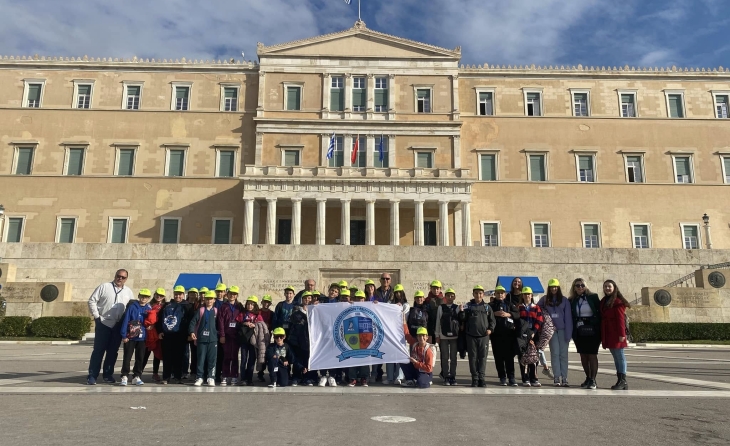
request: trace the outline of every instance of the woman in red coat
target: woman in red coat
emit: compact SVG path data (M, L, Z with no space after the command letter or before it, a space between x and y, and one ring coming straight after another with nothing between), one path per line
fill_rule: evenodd
M627 366L624 350L627 346L626 313L626 309L630 307L629 302L623 297L616 284L613 280L606 280L603 285L604 295L600 302L601 320L601 338L603 349L609 349L614 359L618 380L616 384L610 388L613 390L628 390L628 385L626 380Z

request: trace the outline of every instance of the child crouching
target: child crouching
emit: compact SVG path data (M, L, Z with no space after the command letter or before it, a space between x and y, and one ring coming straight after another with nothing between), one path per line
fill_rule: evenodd
M268 387L286 387L288 384L288 367L294 360L293 352L290 346L284 342L286 336L283 327L273 329L274 343L270 344L266 351L265 359L267 364L271 382Z

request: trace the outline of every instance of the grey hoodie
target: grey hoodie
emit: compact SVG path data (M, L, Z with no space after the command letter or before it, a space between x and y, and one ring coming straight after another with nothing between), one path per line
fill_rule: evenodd
M91 295L88 302L90 312L95 320L100 319L101 323L108 327L112 328L122 319L128 302L134 298L132 290L125 285L120 289L115 286L112 282L107 282L98 286Z

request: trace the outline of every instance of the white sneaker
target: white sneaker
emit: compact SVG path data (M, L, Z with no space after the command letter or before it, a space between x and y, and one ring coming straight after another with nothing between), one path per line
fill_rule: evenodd
M327 382L330 387L337 387L337 384L334 378L335 377L328 377Z
M144 385L144 382L138 377L134 377L132 381L132 384L139 386Z
M402 385L402 381L401 379L397 379L393 381L393 384L398 386Z
M202 385L203 381L203 379L201 378L197 378L194 384L194 386L198 386L198 387Z
M297 380L293 380L293 382L291 384L292 387L296 387L298 386L298 382Z
M129 379L125 376L121 378L120 383L121 386L127 386L128 380Z
M323 377L320 377L318 384L319 387L325 387L327 383L327 377L325 376L321 376Z
M408 380L403 383L401 383L401 386L406 387L415 387L415 381L411 380Z
M215 380L212 378L208 378L207 383L208 386L210 387L214 387L215 385Z
M234 386L238 384L238 379L236 378L232 378L231 381L231 385Z
M227 384L227 378L222 378L221 381L220 386L226 386Z
M277 384L275 383L271 383L267 386L273 388L277 387Z

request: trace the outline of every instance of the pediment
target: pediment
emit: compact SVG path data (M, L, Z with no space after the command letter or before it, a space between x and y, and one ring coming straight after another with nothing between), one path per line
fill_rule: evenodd
M460 48L452 50L385 34L370 30L356 23L355 27L345 31L292 42L269 46L259 45L257 52L259 56L329 57L340 58L384 58L407 59L445 59L460 60Z

